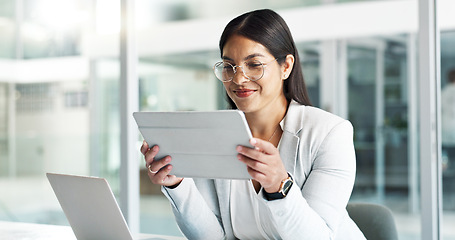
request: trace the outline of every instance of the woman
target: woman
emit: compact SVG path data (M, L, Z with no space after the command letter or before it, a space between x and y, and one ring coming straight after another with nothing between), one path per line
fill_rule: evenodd
M238 159L246 164L252 180L195 179L179 178L170 174L172 168L171 155L160 159L154 159L159 150L159 146L153 146L149 151L149 146L144 142L141 151L145 156L146 165L149 169L149 177L153 183L162 185L162 191L170 200L178 224L184 235L191 239L364 239L363 235L347 214L346 207L353 187L355 175L355 157L352 139L353 135L352 125L347 121L316 108L311 107L304 82L297 50L287 25L278 14L270 10L256 10L242 15L232 20L226 27L220 39L220 49L222 61L214 66L216 76L223 82L231 106L244 112L254 138L250 142L255 148L237 147Z

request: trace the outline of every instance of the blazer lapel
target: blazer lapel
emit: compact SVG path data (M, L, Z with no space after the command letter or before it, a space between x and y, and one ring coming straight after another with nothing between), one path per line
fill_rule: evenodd
M300 104L299 104L293 100L290 104L287 113L285 117L280 124L283 130L283 133L279 147L280 155L282 159L284 165L287 171L288 171L295 176L295 171L300 140L298 134L303 127L303 123L304 111Z
M289 132L285 131L283 131L283 133L279 148L280 156L287 171L291 173L293 175L295 175L295 169L297 158L298 151L298 147L300 139L295 135Z
M231 196L230 197L231 189L231 180L219 179L215 179L215 186L217 191L218 201L220 209L220 211L221 219L225 220L222 222L225 233L227 237L227 239L231 239L234 235L232 226L231 221L231 206L230 202Z

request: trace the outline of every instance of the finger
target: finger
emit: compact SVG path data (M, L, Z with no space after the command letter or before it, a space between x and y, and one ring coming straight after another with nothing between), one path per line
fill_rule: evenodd
M261 182L263 178L264 179L266 175L262 172L258 171L255 169L248 167L247 166L247 170L248 172L252 178L253 179L259 182Z
M150 173L155 174L171 162L171 157L169 156L167 156L163 158L158 160L154 160L145 166L148 168L149 172Z
M176 187L180 184L183 179L184 178L179 178L174 175L168 174L162 180L163 185L169 187L175 188ZM172 171L172 165L169 166L171 167L170 171Z
M149 147L146 141L144 140L143 139L143 143L140 150L143 155L145 155L149 149Z
M264 159L267 159L262 161L252 159L240 154L238 154L237 158L241 161L247 165L247 167L264 175L264 176L269 175L275 175L281 172L282 168L282 163L277 165L273 160L273 156L264 156L263 160Z
M278 151L276 147L271 143L267 141L257 138L254 138L250 139L250 144L254 146L256 148L261 150L265 153L270 155L274 154Z
M241 161L247 165L247 167L259 172L263 172L263 170L266 166L266 164L264 162L257 160L251 158L241 154L238 154L237 158Z
M172 171L173 167L170 163L160 169L157 173L154 174L148 171L148 175L152 183L160 185L174 188L178 186L184 178L176 177L175 175L171 175L170 172Z
M259 161L264 161L263 157L266 155L260 150L262 149L254 149L243 146L237 146L236 151L240 154L251 159Z
M148 168L147 166L149 172L152 174L156 174L159 170L155 171L154 172L153 167L151 163L149 166L148 164Z
M155 158L159 151L159 146L157 145L155 145L147 151L144 156L145 156L146 166L147 166L153 162Z
M148 172L148 174L152 182L152 183L162 185L164 184L166 176L169 174L172 169L172 165L167 165L159 169L159 171L155 174L150 173L152 172Z

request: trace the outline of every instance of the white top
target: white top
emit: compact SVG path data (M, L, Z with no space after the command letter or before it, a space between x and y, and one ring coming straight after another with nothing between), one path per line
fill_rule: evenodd
M441 94L441 112L442 134L442 144L448 146L455 146L455 84L452 83L446 86L443 90Z
M262 196L262 191L256 192L252 183L250 180L233 180L231 184L231 218L234 234L239 239L279 239L280 237L272 220L271 214L267 207L266 203Z

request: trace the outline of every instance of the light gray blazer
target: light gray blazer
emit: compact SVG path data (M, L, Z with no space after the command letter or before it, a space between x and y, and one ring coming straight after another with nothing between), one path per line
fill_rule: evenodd
M265 200L282 239L365 239L362 233L348 215L346 209L354 184L356 163L353 141L353 129L351 123L334 115L314 107L303 106L293 101L290 105L286 115L281 124L283 131L279 147L280 155L287 170L293 177L295 182L286 198L279 200L269 201ZM230 211L230 202L231 180L190 179L186 177L176 189L170 189L163 187L162 191L171 203L175 217L180 229L188 239L235 239L232 227Z

